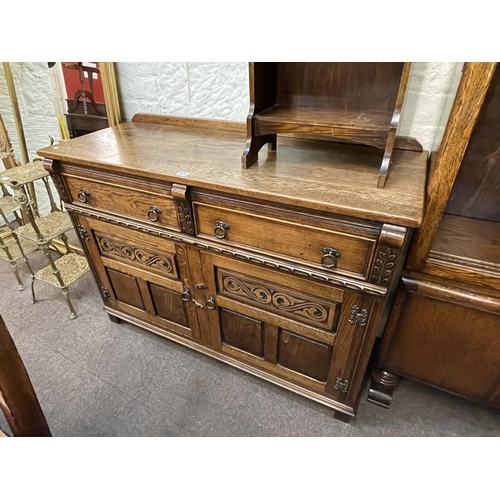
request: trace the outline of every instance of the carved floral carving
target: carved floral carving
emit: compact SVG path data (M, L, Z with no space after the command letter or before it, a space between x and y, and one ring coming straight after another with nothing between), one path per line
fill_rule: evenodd
M180 202L179 200L176 200L177 205L177 209L179 217L179 221L183 232L189 235L194 235L194 231L192 219L190 209L188 204L184 202Z
M378 251L373 268L371 279L371 282L378 285L384 286L388 285L396 263L397 254L392 251L390 247L381 247Z

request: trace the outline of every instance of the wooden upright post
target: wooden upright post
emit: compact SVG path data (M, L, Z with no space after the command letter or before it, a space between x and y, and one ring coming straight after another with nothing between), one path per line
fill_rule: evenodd
M22 360L1 316L0 317L0 408L4 414L14 437L50 437L51 433Z

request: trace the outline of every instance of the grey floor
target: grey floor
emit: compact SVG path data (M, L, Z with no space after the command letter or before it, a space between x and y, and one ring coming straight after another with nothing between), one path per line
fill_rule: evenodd
M414 382L403 380L395 396L391 410L386 410L366 402L366 387L356 417L349 425L332 418L332 411L325 407L129 324L113 324L102 310L101 300L90 273L69 288L80 318L70 321L63 298L54 287L37 282L38 303L31 305L29 291L18 292L14 277L8 265L0 260L0 310L23 359L53 434L57 436L500 436L500 413ZM46 264L41 255L35 254L31 259L37 270ZM21 266L22 277L29 285L28 272ZM0 419L0 428L9 434L5 421Z

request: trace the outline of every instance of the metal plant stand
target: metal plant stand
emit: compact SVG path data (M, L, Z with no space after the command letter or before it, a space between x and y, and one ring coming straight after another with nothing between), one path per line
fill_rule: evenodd
M0 218L5 224L0 230L0 248L3 252L0 252L0 259L5 260L9 263L17 280L19 286L19 290L24 290L25 287L20 277L17 266L18 260L23 259L31 275L33 275L33 271L29 262L27 255L36 250L36 245L29 241L23 239L22 243L8 219L8 215L14 214L17 220L20 221L17 211L21 209L20 205L16 202L14 198L7 193L3 185L4 196L0 198Z
M38 272L32 274L32 281L31 285L33 304L36 300L35 291L35 281L39 280L57 287L64 296L70 311L70 318L75 319L77 315L70 298L68 288L75 281L89 271L88 263L85 257L71 252L65 232L72 230L72 225L69 215L58 208L53 197L48 180L49 173L44 169L42 161L37 160L9 170L0 174L0 181L13 189L15 200L21 208L29 223L15 230L16 235L34 243L38 249L42 250L50 264ZM34 206L34 202L30 195L26 185L37 180L43 180L51 205L51 212L45 216L39 216ZM51 241L58 237L62 239L68 252L55 261L51 253Z

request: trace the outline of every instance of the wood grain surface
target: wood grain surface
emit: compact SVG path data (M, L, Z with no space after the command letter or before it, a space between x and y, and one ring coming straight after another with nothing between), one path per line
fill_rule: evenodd
M422 269L425 264L425 260L429 252L441 218L451 192L478 116L497 63L474 63L468 62L464 67L463 74L437 156L435 165L427 189L427 196L425 204L425 217L420 230L416 232L408 257L406 266L411 269Z
M51 434L44 415L23 362L3 320L0 315L0 407L11 430L13 437L50 437Z
M198 127L164 125L153 123L129 122L39 150L37 154L56 160L87 165L97 168L128 175L133 174L146 178L179 183L281 203L292 203L296 206L356 217L414 227L420 226L423 215L424 191L427 163L427 152L394 150L390 176L384 189L376 189L382 152L369 147L287 138L279 138L280 148L275 154L261 151L258 164L247 170L241 171L241 156L245 143L245 134Z
M500 182L500 128L498 124L500 113L500 70L497 66L494 73L470 140L445 211L447 213L491 221L500 222L500 198L499 194Z
M456 283L432 281L425 275L404 279L399 290L399 296L404 298L404 308L392 314L384 338L384 345L379 357L377 365L390 372L420 381L466 398L500 408L499 390L500 376L500 312L498 299L457 287Z

